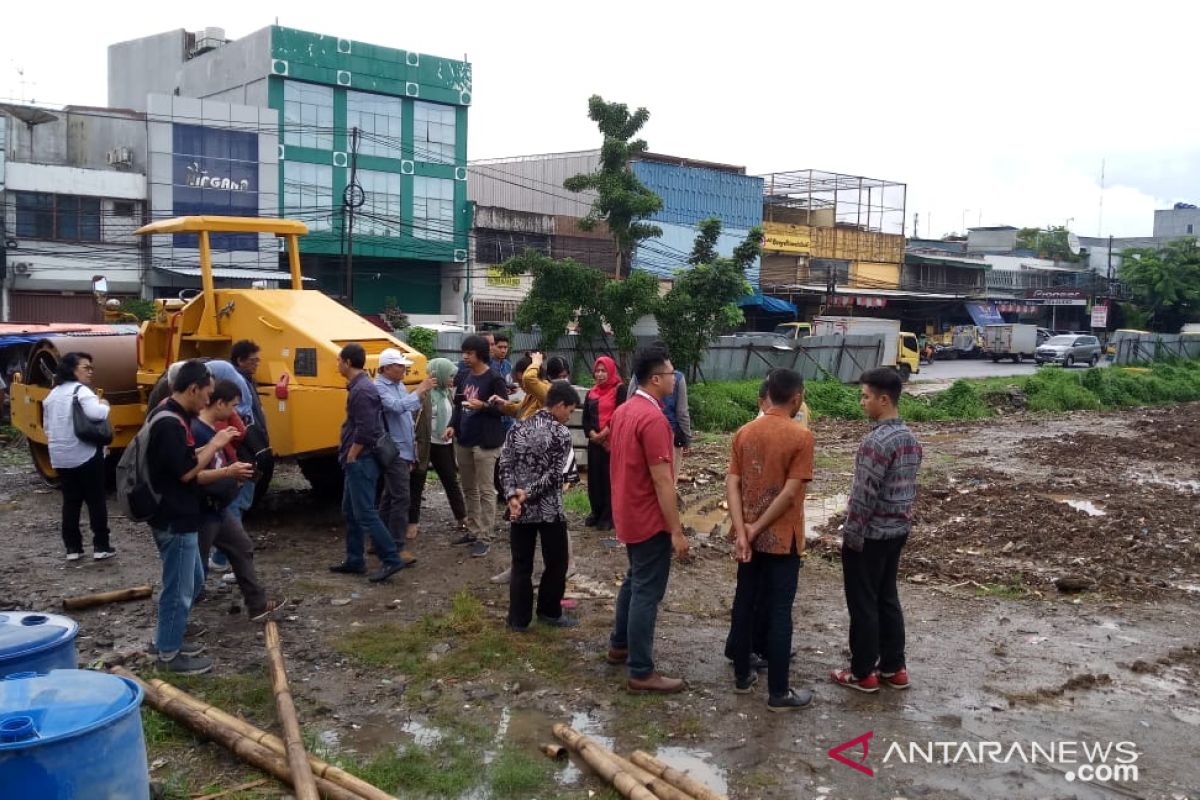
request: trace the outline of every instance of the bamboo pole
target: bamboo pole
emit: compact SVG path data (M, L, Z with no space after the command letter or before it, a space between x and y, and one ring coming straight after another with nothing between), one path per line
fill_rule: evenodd
M661 800L695 800L692 796L643 769L589 737L565 726L563 733L555 732L569 747L578 752L584 747L590 748L614 763L617 768L626 773L648 789Z
M65 610L79 610L110 603L149 598L153 590L149 584L117 590L62 599L62 605Z
M149 684L166 698L176 700L218 723L232 729L281 756L286 756L286 744L278 737L195 697L159 679L150 679ZM353 792L367 800L397 800L394 796L341 769L326 762L312 754L308 754L309 766L314 774Z
M656 759L643 751L634 751L630 761L693 796L697 800L728 800L725 796L714 792L702 783Z
M629 774L620 769L614 761L604 755L607 751L597 747L594 742L581 741L577 732L562 724L556 724L553 728L554 734L583 759L585 763L629 800L661 800ZM576 742L577 746L572 746L572 741Z
M297 800L319 800L312 772L309 766L307 754L302 739L301 731L286 674L277 623L269 619L265 626L265 643L268 656L268 664L279 717L284 733L287 760L293 776L293 787Z
M124 668L114 667L112 672L135 681L142 687L146 701L150 706L189 728L200 735L221 745L247 763L278 779L286 785L292 785L292 774L284 758L236 731L223 726L176 699L168 698ZM315 781L324 800L364 800L361 796L322 778Z

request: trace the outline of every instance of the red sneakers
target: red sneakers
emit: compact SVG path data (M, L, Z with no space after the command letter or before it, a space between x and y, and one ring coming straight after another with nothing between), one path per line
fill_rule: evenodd
M830 677L833 682L844 687L866 693L877 693L879 688L879 679L876 672L872 671L869 675L861 679L856 679L849 669L832 671Z
M909 688L909 678L906 668L902 668L893 673L886 673L882 672L878 673L880 679L883 684L897 690L903 690Z

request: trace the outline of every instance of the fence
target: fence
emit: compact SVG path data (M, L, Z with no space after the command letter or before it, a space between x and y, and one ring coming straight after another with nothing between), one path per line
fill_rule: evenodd
M1119 365L1137 364L1169 359L1200 359L1200 336L1195 335L1161 334L1126 335L1117 343L1115 363Z
M714 341L705 354L699 368L699 376L705 381L754 379L764 377L769 370L776 368L794 369L807 380L835 379L844 383L856 383L863 372L882 365L885 349L884 335L832 335L803 338L798 347L788 346L780 336L723 336ZM546 358L561 356L571 365L573 374L589 370L596 356L612 351L612 343L582 341L576 336L564 336L545 352ZM460 332L438 332L436 353L457 363L461 357L461 344L466 335ZM515 363L520 353L537 348L539 340L535 333L515 333L510 344L510 361ZM639 345L655 341L657 336L638 337Z

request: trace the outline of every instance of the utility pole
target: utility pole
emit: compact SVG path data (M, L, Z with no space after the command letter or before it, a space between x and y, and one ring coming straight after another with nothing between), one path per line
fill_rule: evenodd
M355 210L363 206L365 202L365 194L357 179L357 158L359 130L355 125L351 131L350 171L349 180L343 194L343 233L344 251L343 266L345 277L345 288L344 293L348 307L353 305L353 231Z

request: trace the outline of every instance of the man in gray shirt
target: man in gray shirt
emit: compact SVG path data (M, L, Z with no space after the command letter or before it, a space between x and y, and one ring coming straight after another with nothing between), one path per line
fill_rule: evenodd
M384 423L397 447L398 456L384 471L385 487L379 510L380 516L388 527L399 551L401 560L408 566L417 560L405 550L410 496L410 471L416 456L414 425L414 414L421 410L422 396L434 386L433 380L428 377L410 392L403 386L408 367L414 363L398 349L388 347L379 355L379 369L374 381L382 404Z

